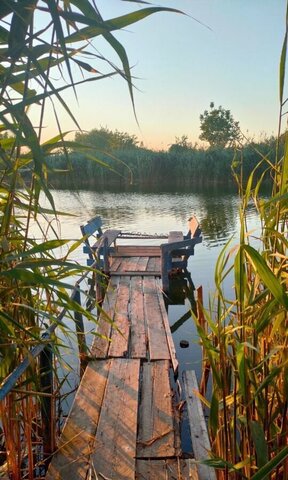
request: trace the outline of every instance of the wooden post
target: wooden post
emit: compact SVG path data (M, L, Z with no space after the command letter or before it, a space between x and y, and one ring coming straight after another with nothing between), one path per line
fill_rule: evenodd
M210 363L206 357L205 359L205 350L202 345L202 369L200 387L200 391L201 395L205 396L211 368ZM197 289L197 316L199 324L205 333L207 333L207 324L203 312L203 289L200 285Z
M82 313L75 311L74 315L78 345L79 352L80 368L80 378L82 378L87 365L87 348L85 336L84 326ZM74 295L74 301L81 306L81 299L80 290L81 289L77 288Z
M55 451L55 434L54 436L55 428L54 408L53 391L53 354L51 345L47 345L40 354L40 391L44 394L41 398L42 435L43 441L43 454L45 466L47 468L51 454Z
M109 262L108 255L109 251L108 246L108 238L105 237L104 239L103 250L103 265L104 271L107 275L109 272Z
M185 390L189 424L190 428L193 451L195 460L198 461L204 460L208 458L208 453L211 449L211 447L201 401L197 395L198 391L198 385L195 372L188 370L184 372L183 377ZM208 466L200 463L197 465L199 480L216 480L216 474L215 469Z
M169 291L169 252L166 251L164 247L163 249L164 246L161 245L161 267L162 285L164 293Z

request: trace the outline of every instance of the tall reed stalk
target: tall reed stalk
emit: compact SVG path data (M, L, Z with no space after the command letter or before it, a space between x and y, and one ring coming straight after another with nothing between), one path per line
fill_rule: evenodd
M43 342L41 335L46 327L56 322L59 310L64 307L89 316L87 312L68 297L70 287L67 276L78 275L81 270L77 264L69 260L69 255L80 243L72 244L60 239L51 217L58 220L62 213L56 211L47 178L49 169L47 162L48 157L60 148L67 157L70 146L80 149L85 147L66 140L66 133L61 125L61 109L79 126L70 107L64 100L63 93L68 89L75 91L79 84L101 80L118 74L126 81L133 109L134 105L132 80L128 58L124 48L114 35L115 31L122 29L157 12L177 10L157 7L142 8L117 18L103 20L94 0L1 0L0 7L0 229L0 381L5 380L19 363L28 355L31 347ZM48 403L43 400L52 394L43 389L43 376L40 361L35 360L15 385L13 391L0 402L1 442L4 446L1 456L6 462L6 471L12 480L37 477L42 471L39 463L44 461L42 438L45 429L44 408ZM100 55L91 42L101 36L118 57L119 65ZM47 120L55 126L55 137L44 140L44 126ZM42 194L50 201L50 209L41 207ZM47 109L55 113L53 119L46 117ZM69 332L68 326L59 321L59 327ZM66 248L65 253L59 254L59 247ZM56 338L53 349L58 348ZM39 233L35 234L36 226Z
M207 334L198 322L198 329L204 349L204 365L211 370L212 396L209 402L209 428L212 446L212 458L207 462L217 468L218 479L288 480L288 426L287 417L288 379L288 323L287 266L288 158L288 135L286 126L282 134L283 107L288 100L283 98L288 29L287 24L280 64L280 106L279 141L284 138L285 142L284 155L280 156L277 146L272 158L267 156L260 157L258 166L252 171L244 188L240 168L235 176L238 183L241 203L240 210L240 236L238 246L232 248L230 243L225 246L218 259L215 274L216 291L213 308L204 312L209 329ZM270 199L261 198L260 190L262 179L256 181L257 169L264 166L273 181ZM247 207L253 202L258 212L262 231L256 240L254 231L249 233L247 223ZM235 293L233 299L225 296L225 279L233 277ZM236 154L234 165L242 165L241 151Z

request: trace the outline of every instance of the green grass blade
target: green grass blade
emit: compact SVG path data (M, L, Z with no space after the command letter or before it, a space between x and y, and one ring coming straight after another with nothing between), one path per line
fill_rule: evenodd
M274 274L266 263L261 255L252 247L248 245L244 245L241 247L245 251L246 255L250 260L252 264L255 271L259 276L263 282L270 291L274 297L281 304L288 310L288 297L278 279Z
M259 422L255 421L251 421L250 424L251 431L253 440L255 447L256 453L257 467L260 468L266 465L267 464L269 459L268 448L263 429L262 425ZM268 477L263 477L263 480L267 480Z
M288 456L288 446L287 446L282 450L255 474L251 477L251 480L262 480L274 471L280 463L281 464Z

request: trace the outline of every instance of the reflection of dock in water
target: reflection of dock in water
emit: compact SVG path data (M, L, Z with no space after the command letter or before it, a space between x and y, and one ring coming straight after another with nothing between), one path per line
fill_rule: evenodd
M129 235L123 235L117 230L101 233L95 247L89 247L92 261L95 253L98 266L110 277L99 317L99 324L89 356L89 361L78 390L70 413L63 430L58 449L53 456L46 478L53 479L145 480L216 479L214 471L205 466L196 465L193 459L183 457L180 436L181 423L177 393L171 381L177 375L178 363L163 296L163 287L167 291L170 276L179 271L185 272L189 255L193 253L195 244L201 242L199 224L193 223L197 228L186 237L173 233L173 240L160 246L116 245L119 239L128 239ZM207 451L210 447L201 405L193 389L198 388L194 373L187 372L185 381L193 447L196 460L207 457Z

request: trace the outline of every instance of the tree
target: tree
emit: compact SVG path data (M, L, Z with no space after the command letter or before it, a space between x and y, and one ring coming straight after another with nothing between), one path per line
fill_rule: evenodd
M186 135L182 135L182 137L175 137L175 143L171 144L169 148L169 153L181 153L188 150L191 150L193 147L192 143L188 141L188 136Z
M96 149L108 152L115 150L136 148L138 143L139 143L137 138L135 135L131 135L125 132L121 132L117 130L113 131L106 128L102 127L99 129L92 129L89 133L84 133L76 132L75 139L78 144L88 145L96 148Z
M230 110L225 109L221 106L214 108L214 103L210 102L210 111L206 110L200 116L200 121L201 123L200 128L202 132L199 137L202 140L209 142L210 147L215 147L224 148L227 146L231 146L240 136L240 131L239 122L236 122L233 117Z

